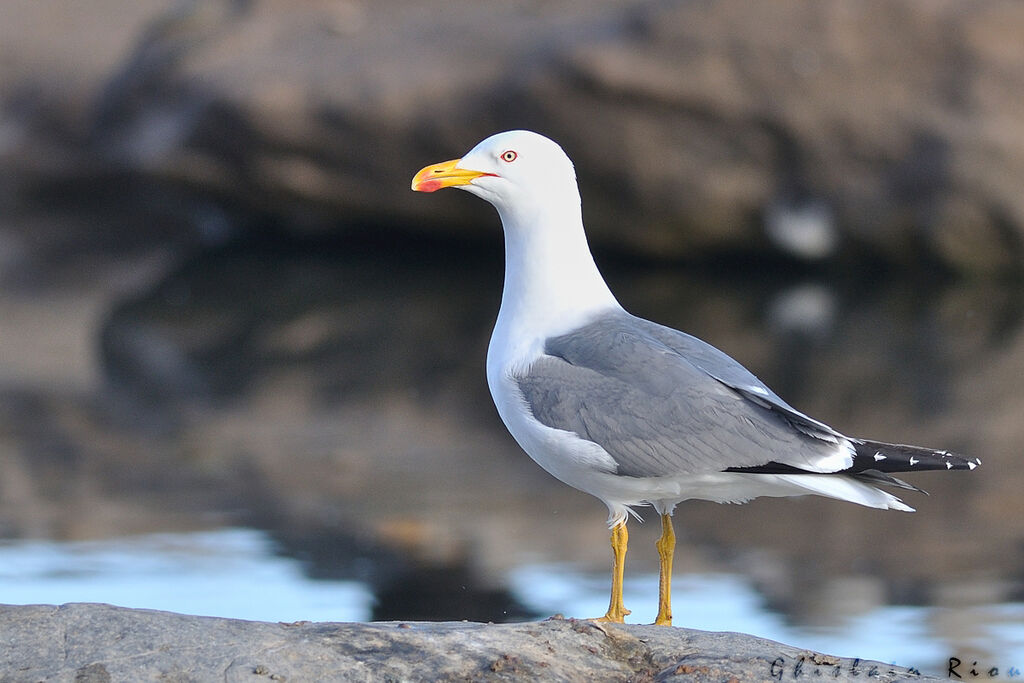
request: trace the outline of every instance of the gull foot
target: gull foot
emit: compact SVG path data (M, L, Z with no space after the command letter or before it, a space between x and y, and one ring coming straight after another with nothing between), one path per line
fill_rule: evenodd
M592 619L590 620L593 621L603 623L624 623L624 617L632 613L629 609L622 608L619 610L609 610L604 616Z

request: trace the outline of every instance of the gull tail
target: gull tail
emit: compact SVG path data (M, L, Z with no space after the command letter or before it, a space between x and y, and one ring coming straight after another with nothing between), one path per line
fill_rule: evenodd
M901 488L916 488L887 475L881 475L887 479L882 482L872 477L852 476L841 476L817 474L777 474L767 476L785 482L806 492L855 503L872 508L897 510L907 512L914 512L914 509L892 494L877 488L873 484L897 485Z

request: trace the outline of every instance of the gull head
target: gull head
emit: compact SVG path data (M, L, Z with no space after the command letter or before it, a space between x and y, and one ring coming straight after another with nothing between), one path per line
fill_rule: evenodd
M502 212L521 213L525 210L566 203L579 207L579 196L573 164L557 143L534 132L519 130L496 134L480 142L462 158L427 166L417 173L411 183L414 191L432 192L447 187L457 187L488 201Z

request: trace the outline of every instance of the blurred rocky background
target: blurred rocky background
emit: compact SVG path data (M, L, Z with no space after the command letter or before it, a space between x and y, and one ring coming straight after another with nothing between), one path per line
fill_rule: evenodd
M1018 457L1024 434L1024 289L1024 4L954 0L750 3L744 0L519 1L413 0L5 1L0 14L0 537L73 539L242 525L265 529L314 576L372 578L379 617L501 619L527 615L503 590L502 573L517 562L574 562L604 570L608 555L602 505L540 473L504 432L486 396L482 358L501 290L501 231L491 209L460 192L414 195L408 181L420 166L460 155L490 132L529 127L557 139L576 162L592 243L613 288L631 311L696 333L735 355L798 407L850 433L950 448L983 458L978 472L914 480L934 495L909 499L921 515L886 515L826 501L759 501L743 508L692 504L680 510L680 571L748 571L770 604L797 620L832 610L844 585L858 602L1019 601L1024 592L1024 480ZM637 529L634 567L653 568L653 525Z
M292 235L338 235L368 224L456 237L475 232L479 208L450 196L427 202L404 191L409 173L430 160L455 156L496 130L530 126L559 140L577 164L594 242L656 258L698 258L710 252L773 249L809 259L860 253L905 267L933 262L956 271L995 273L1019 269L1024 261L1024 97L1024 10L1019 3L957 0L748 3L743 0L594 2L403 0L219 0L64 3L56 0L10 0L0 30L0 150L5 200L23 201L33 196L106 193L151 215L115 239L142 242L215 241L272 227L240 217L273 217L272 228ZM5 262L45 238L29 227L7 225ZM110 231L84 228L45 240L89 246L114 239Z

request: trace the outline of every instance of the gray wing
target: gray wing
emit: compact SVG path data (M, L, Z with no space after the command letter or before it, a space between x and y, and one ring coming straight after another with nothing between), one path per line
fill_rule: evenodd
M628 323L643 333L664 344L678 353L689 362L719 381L735 390L751 401L784 415L797 428L811 436L830 441L845 437L831 427L802 413L791 406L742 365L719 349L689 334L633 316L623 311L614 316L622 319L622 324Z
M821 460L836 454L841 436L826 426L792 409L733 359L698 339L623 313L605 315L569 334L546 340L545 354L515 379L535 418L547 426L571 431L602 446L618 464L618 474L646 477L685 473L716 472L731 468L751 468L777 462L807 471L822 471Z

